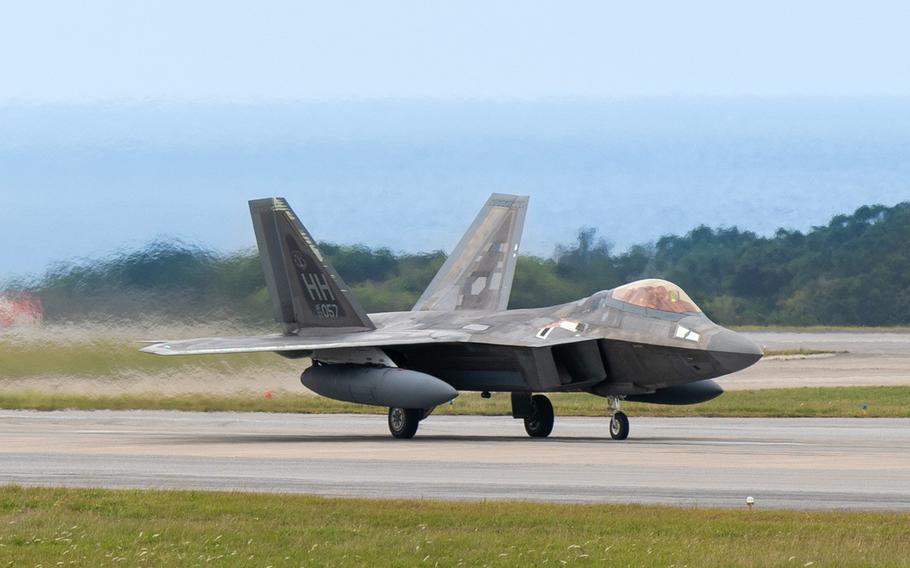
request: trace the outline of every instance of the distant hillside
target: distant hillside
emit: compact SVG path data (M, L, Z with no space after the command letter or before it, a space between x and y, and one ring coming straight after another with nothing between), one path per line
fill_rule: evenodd
M594 229L582 229L575 244L558 247L553 257L522 256L519 261L511 302L513 309L565 302L642 277L663 277L680 284L714 320L724 324L857 325L893 325L910 323L910 205L910 201L892 207L866 206L807 232L780 230L772 237L760 237L746 230L699 227L683 236L665 236L655 243L633 247L616 255ZM49 321L156 316L190 319L227 318L266 324L272 317L257 255L249 251L224 256L187 243L155 241L143 249L94 262L57 266L35 282L11 284L9 288L27 289L41 298ZM444 260L444 253L394 254L391 250L323 243L321 248L369 311L408 310Z

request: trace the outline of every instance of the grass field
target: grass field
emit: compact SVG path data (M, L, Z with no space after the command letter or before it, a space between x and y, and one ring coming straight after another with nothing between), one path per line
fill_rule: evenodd
M821 349L797 348L790 349L764 349L764 357L796 357L822 355L831 355L838 354L837 351Z
M0 376L5 379L14 379L47 376L107 377L128 374L176 373L191 370L203 370L225 373L256 369L272 366L289 366L289 361L271 353L238 354L217 356L162 357L140 352L141 343L108 338L94 338L90 340L61 342L0 340Z
M308 496L228 493L125 491L0 487L0 566L465 566L587 565L592 566L906 566L910 555L910 514L863 513L819 513L694 509L612 505L572 505L486 502L472 503L330 499Z
M910 418L910 387L842 387L838 388L810 388L731 391L712 401L694 406L666 406L649 404L625 403L622 409L633 416L777 417L891 417ZM385 413L383 408L346 403L307 394L291 394L279 390L268 399L262 393L242 395L190 395L164 396L160 394L136 395L87 396L31 391L24 392L0 393L0 408L44 410L73 409L131 409L209 411L241 411L315 413ZM494 394L491 399L482 399L478 393L464 393L451 404L438 407L435 414L451 415L455 414L510 415L510 397L506 394ZM606 416L607 403L604 399L584 393L561 393L550 395L558 416Z

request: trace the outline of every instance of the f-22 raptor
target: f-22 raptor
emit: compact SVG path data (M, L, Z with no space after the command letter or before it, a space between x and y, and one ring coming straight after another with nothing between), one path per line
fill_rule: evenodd
M249 203L266 284L282 333L264 336L213 338L160 342L144 347L143 351L166 356L255 352L274 352L287 358L309 358L312 363L301 375L302 384L320 395L343 401L388 407L388 427L395 438L413 438L420 423L439 405L452 401L462 391L480 391L486 399L494 392L511 393L512 417L522 420L531 437L548 437L554 425L554 409L545 392L585 392L608 400L611 438L627 439L630 421L620 408L621 400L661 404L694 404L715 398L724 391L711 379L746 368L760 359L763 352L750 340L709 320L681 287L661 279L640 280L558 306L507 310L528 202L527 196L493 194L411 311L367 314L283 198L259 199Z

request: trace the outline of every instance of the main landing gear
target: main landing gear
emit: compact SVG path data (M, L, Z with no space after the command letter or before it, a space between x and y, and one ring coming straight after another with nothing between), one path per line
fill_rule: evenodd
M630 424L627 415L619 409L620 403L620 399L616 397L608 397L609 404L612 415L610 423L610 433L612 438L616 440L624 440L628 437L630 430Z
M512 410L512 417L516 419L523 419L526 432L530 436L536 438L545 438L552 432L554 421L554 411L550 400L543 394L532 395L526 392L513 392L511 396Z
M389 409L388 416L388 423L390 431L393 437L400 439L408 439L413 438L417 431L420 422L428 413L422 409L409 409L394 407Z
M524 418L524 423L525 429L529 436L537 438L544 438L550 435L552 431L554 423L554 412L552 404L546 396L538 394L531 397L531 410L530 415Z

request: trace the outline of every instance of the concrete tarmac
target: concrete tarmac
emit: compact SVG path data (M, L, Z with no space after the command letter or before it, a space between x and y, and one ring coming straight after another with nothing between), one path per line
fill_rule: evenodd
M766 349L810 349L832 351L836 353L806 357L766 357L748 369L720 379L719 383L727 390L809 387L880 386L895 386L910 385L910 333L849 331L845 332L744 332L745 335Z
M890 355L910 357L910 332L847 331L807 332L770 331L754 332L748 331L742 333L758 344L769 349L791 349L800 348L838 351L883 356Z
M609 438L607 418L558 418L552 438L541 440L527 438L521 422L507 417L431 417L422 423L416 439L405 441L390 438L384 415L308 415L126 411L62 412L0 411L0 482L28 485L127 488L169 488L307 493L335 496L474 500L501 499L570 502L600 502L743 507L746 496L754 496L757 508L910 510L910 419L785 419L633 418L631 439L619 443Z

